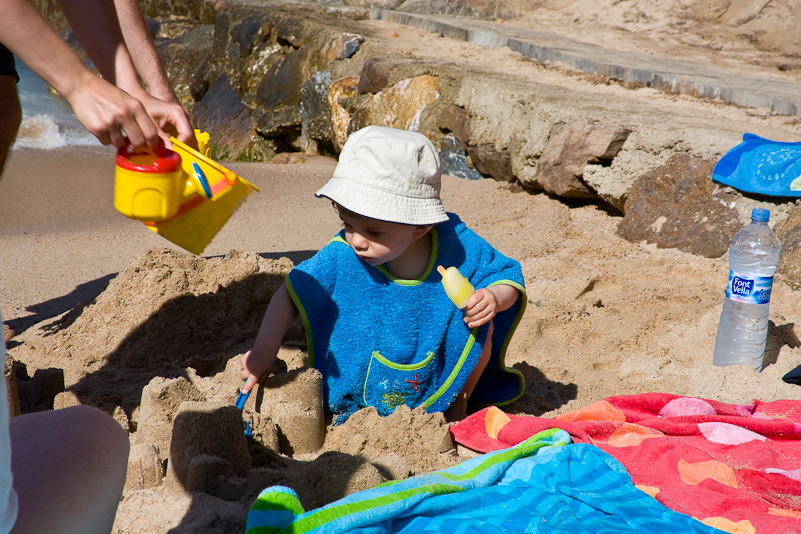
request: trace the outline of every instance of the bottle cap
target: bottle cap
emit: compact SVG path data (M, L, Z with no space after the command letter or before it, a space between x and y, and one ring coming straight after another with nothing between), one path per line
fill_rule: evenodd
M751 216L752 221L763 222L768 222L770 215L770 211L767 209L757 208L753 208Z

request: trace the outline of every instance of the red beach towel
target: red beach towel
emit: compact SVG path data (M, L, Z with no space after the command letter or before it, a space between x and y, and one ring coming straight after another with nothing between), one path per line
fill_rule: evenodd
M704 399L666 394L650 393L638 395L611 397L552 419L507 414L495 407L485 408L452 427L451 432L457 442L472 449L484 452L510 447L547 428L560 428L569 432L575 441L594 444L614 457L625 466L637 487L675 511L689 515L711 526L727 532L741 534L801 534L801 401L752 402L746 405L733 405Z

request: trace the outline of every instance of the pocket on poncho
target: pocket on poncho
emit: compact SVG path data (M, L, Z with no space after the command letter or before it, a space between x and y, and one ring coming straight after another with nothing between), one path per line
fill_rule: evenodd
M367 406L374 406L382 416L390 415L397 405L405 404L413 408L423 403L430 395L430 390L435 381L435 352L428 352L423 360L417 363L407 364L400 364L390 361L375 350L372 355L366 376L364 388L364 400Z

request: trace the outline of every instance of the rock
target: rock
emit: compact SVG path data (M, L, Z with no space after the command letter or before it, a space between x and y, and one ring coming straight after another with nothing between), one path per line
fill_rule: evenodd
M444 106L436 125L441 129L451 132L456 139L465 146L469 145L470 137L470 121L468 112L464 108L450 104Z
M210 80L215 80L219 75L217 66L210 63L208 59L211 53L215 26L209 25L195 27L174 39L159 44L157 49L170 81L181 103L191 112L196 102L201 99L210 85Z
M515 180L511 161L511 157L508 150L498 150L494 144L491 144L478 147L468 147L467 152L476 169L484 175L488 175L500 181L511 182Z
M783 275L788 283L795 289L801 288L801 245L801 205L796 205L784 220L775 225L774 230L781 243L781 253L780 260L777 272Z
M348 131L353 132L369 125L377 125L405 130L418 131L423 110L439 98L439 79L429 75L423 75L402 80L391 87L383 90L371 97L358 108L351 119Z
M131 447L129 457L126 477L124 491L138 490L152 488L160 485L165 473L164 465L160 457L157 447L151 444L136 444Z
M256 128L263 136L274 137L282 135L294 129L300 129L301 124L300 115L301 89L306 78L305 73L305 64L308 60L308 55L305 49L297 49L283 55L272 56L270 64L256 90L255 102L259 109L256 118Z
M440 154L440 158L443 169L443 174L465 179L477 180L484 179L484 176L471 165L463 146L453 135L447 134L443 139Z
M328 95L328 103L330 111L331 123L331 131L332 135L331 140L335 152L339 153L347 139L349 126L351 118L351 112L355 110L354 101L358 94L358 84L360 80L358 76L348 76L336 80L330 84Z
M626 128L596 124L581 119L570 124L554 127L537 165L537 182L546 192L567 198L596 198L596 193L582 179L586 164L604 162L609 165L622 147L630 131Z
M301 90L300 114L301 122L301 148L309 154L314 155L334 152L332 141L332 122L331 109L329 105L329 89L332 81L330 71L326 70L315 73L303 83Z
M322 50L322 55L326 58L328 62L336 60L342 60L352 57L359 49L365 39L360 35L349 33L342 33L327 43Z
M371 93L376 93L384 89L388 84L390 73L399 63L379 58L370 58L365 61L359 77L359 82L357 90L360 94Z
M685 154L677 154L670 158L666 164L644 175L634 183L625 205L625 217L618 226L617 235L634 242L645 240L656 244L660 248L675 248L698 255L712 258L721 256L726 252L732 238L741 227L737 211L733 207L729 193L712 182L711 175L713 164Z
M169 453L170 437L172 430L174 417L180 405L186 401L202 401L206 399L201 392L184 378L167 379L160 377L155 377L142 390L140 409L138 416L138 428L134 436L134 443L153 444L160 452L166 458Z
M250 110L244 105L238 93L232 89L227 76L224 75L213 85L194 109L193 118L193 123L195 127L210 134L211 144L211 157L215 160L229 160L244 161L251 160L248 156L252 153L251 142L254 133Z
M288 455L304 454L318 451L322 447L325 437L325 418L322 393L322 376L319 371L313 368L302 368L267 378L250 396L246 405L262 415L268 417L278 426L281 452Z
M140 5L143 15L150 17L154 17L165 16L165 17L176 16L187 17L198 21L204 24L208 24L213 21L216 15L215 8L216 2L200 2L193 0L142 0Z
M210 482L221 476L228 478L232 476L247 477L251 464L251 458L247 446L241 412L234 405L220 402L190 402L181 403L175 416L170 447L170 459L168 463L168 485L171 491L176 492L181 488L187 491L204 491ZM211 457L219 460L210 460L200 457Z

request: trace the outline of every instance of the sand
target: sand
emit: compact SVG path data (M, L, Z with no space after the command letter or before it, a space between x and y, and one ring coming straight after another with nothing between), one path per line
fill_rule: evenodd
M230 164L263 190L249 199L200 258L179 251L141 225L113 212L109 153L98 151L15 152L2 189L22 202L45 173L62 169L60 187L94 191L83 198L46 190L52 200L19 214L20 225L3 216L0 243L4 259L2 305L7 323L20 333L10 342L10 356L26 364L30 377L39 369L64 368L65 385L85 401L112 410L117 405L135 422L141 389L154 377L174 377L189 374L208 399L230 403L236 389L223 379L225 363L246 350L280 274L318 249L338 230L338 217L313 191L327 180L336 162L318 157L300 165ZM621 218L592 205L571 206L541 194L531 194L491 180L467 181L445 176L442 201L504 253L521 261L528 291L528 309L508 350L508 362L525 373L526 394L510 408L514 412L549 416L583 406L607 396L655 391L697 396L729 402L801 397L801 388L783 383L780 376L801 362L794 326L800 318L801 296L779 278L774 286L768 356L772 363L759 375L744 367L718 368L710 365L727 272L726 258L708 259L622 240L613 233ZM299 490L307 507L318 506L361 487L453 464L464 458L443 438L444 420L406 410L387 420L365 412L338 429L329 428L323 456L307 455L281 466L281 476L264 482L288 484ZM126 492L117 519L117 532L190 531L211 523L238 529L248 498L233 502L203 494L179 495L160 487ZM281 355L290 368L303 365L303 333L296 324ZM361 473L351 485L319 484L325 473L333 480L348 480ZM331 476L346 470L348 477ZM37 171L25 178L24 169Z
M135 437L141 390L155 378L185 377L209 401L230 402L237 389L229 367L251 344L262 312L282 274L323 246L339 230L339 220L327 202L312 195L332 173L336 161L315 156L302 164L232 163L227 166L262 189L244 204L199 259L182 252L138 223L119 215L113 208L113 151L101 149L15 150L0 186L4 206L0 214L0 307L7 325L18 333L9 344L9 355L25 365L29 377L38 370L63 369L65 386L81 399L110 409ZM714 368L711 355L727 277L727 258L708 259L643 243L630 243L614 235L621 216L591 203L569 203L492 180L470 181L443 177L443 203L502 252L521 261L528 292L527 311L508 349L507 363L524 372L527 392L509 410L546 417L581 407L608 396L657 391L734 402L801 398L801 388L782 383L781 376L801 362L801 344L794 330L801 317L801 295L778 276L772 298L766 369L758 374L744 367ZM227 499L202 493L181 493L164 486L126 491L114 526L117 533L238 532L258 484L282 483L297 489L306 507L316 507L360 488L453 464L471 453L452 446L442 416L401 410L384 420L365 410L341 427L329 427L321 452L290 457L265 454L253 460L258 473L250 487ZM303 333L296 324L280 356L290 371L303 366ZM682 98L679 105L706 114L710 104ZM457 42L454 47L481 62L480 48ZM638 92L635 98L665 101L664 95ZM411 30L410 49L421 45L420 31ZM606 90L587 84L588 92ZM572 88L584 82L570 78Z

